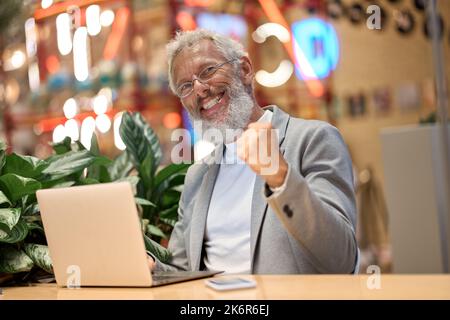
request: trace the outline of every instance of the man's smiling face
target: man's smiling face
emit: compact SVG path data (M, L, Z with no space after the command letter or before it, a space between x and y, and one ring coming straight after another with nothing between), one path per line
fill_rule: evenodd
M230 88L235 78L233 68L231 64L226 64L217 70L213 77L204 83L197 80L193 81L193 91L186 97L181 99L184 106L192 116L198 120L203 120L218 123L222 122L225 118L230 99ZM197 75L202 72L205 68L227 61L210 40L203 40L192 46L184 48L175 58L173 62L173 77L175 86L177 89L180 85L193 79L193 75Z
M176 88L183 84L192 80L206 69L224 63L207 81L202 82L196 79L192 84L193 88L192 93L180 99L187 111L196 130L201 129L201 135L210 129L219 130L225 142L233 141L249 123L254 109L255 103L250 93L253 76L251 64L247 57L236 59L233 65L231 61L226 59L211 40L202 40L192 46L184 48L173 60L172 68L173 82ZM239 67L236 71L235 64L239 62Z

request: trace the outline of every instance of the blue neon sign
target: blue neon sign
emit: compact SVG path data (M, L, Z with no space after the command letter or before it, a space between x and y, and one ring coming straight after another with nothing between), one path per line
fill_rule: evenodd
M339 60L339 41L334 27L329 23L318 18L309 18L292 24L292 33L301 51L313 70L318 79L322 79L328 77L333 70L335 70ZM294 45L294 52L298 63L302 63L299 51ZM302 78L296 67L296 75L300 80Z

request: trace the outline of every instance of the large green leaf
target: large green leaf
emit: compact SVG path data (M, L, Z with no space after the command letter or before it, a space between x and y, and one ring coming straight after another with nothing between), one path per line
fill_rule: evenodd
M159 260L164 263L168 262L171 257L171 255L170 251L148 237L148 236L144 235L145 246L148 251L155 255L155 257Z
M169 208L175 205L177 205L177 207L181 197L181 192L177 190L173 189L171 189L164 192L162 198L160 202L160 206L163 208Z
M13 228L18 222L21 215L21 210L18 208L3 208L1 209L0 210L0 229L1 229L7 232L12 230Z
M149 206L156 207L156 205L148 200L142 198L136 197L135 196L135 200L136 204L138 204L142 206Z
M22 214L24 214L24 212L30 210L29 206L36 204L37 202L36 194L35 193L31 193L21 198L21 202L22 206L21 205L22 210Z
M131 160L129 155L127 151L123 152L113 160L113 162L108 168L109 174L112 181L125 177L130 173L133 168L133 164Z
M105 156L95 156L93 163L95 165L108 166L112 164L112 160L108 158Z
M0 246L0 272L10 273L14 273L30 271L34 265L32 260L22 250L18 250L11 246Z
M155 187L155 190L153 190L151 199L150 200L154 202L159 202L166 191L178 186L183 185L186 173L177 173L170 176L166 179L162 181L159 185Z
M159 214L160 218L172 220L177 220L178 218L178 204L172 207L162 211Z
M183 163L179 164L171 164L167 166L158 172L155 179L155 186L157 186L163 181L164 181L173 175L180 173L186 173L188 168L189 168L190 164L186 164Z
M12 205L10 201L5 194L1 191L0 192L0 205L4 205L3 206L6 204L7 206L11 206Z
M152 235L166 239L167 237L161 229L154 225L150 224L149 223L146 227L146 233Z
M36 265L49 273L53 273L52 261L49 254L49 250L47 246L43 245L35 244L25 244L24 247L26 254L31 258L35 265Z
M64 154L52 157L51 161L49 165L42 173L49 176L51 180L56 180L70 175L78 172L86 168L100 159L87 150L82 150L80 151L70 151Z
M141 115L140 113L136 113L132 114L126 111L122 116L122 120L119 131L122 139L127 148L127 152L129 152L135 166L139 168L148 155L151 154L153 158L152 165L153 163L152 172L153 175L162 159L162 154L159 142L158 137Z
M15 174L9 173L0 177L0 187L5 191L8 198L11 202L15 202L23 196L34 193L37 190L41 188L41 183L31 178L27 178Z
M1 174L5 161L6 151L7 147L5 143L2 141L0 141L0 174Z
M90 152L95 155L100 155L100 149L98 143L97 137L95 133L94 133L91 138Z
M58 143L51 144L56 154L58 154L58 155L66 153L72 150L71 145L71 138L69 137L65 137L64 140Z
M141 179L140 183L142 184L142 190L144 190L140 195L141 197L148 198L152 195L151 194L153 187L153 183L154 177L153 173L154 159L153 155L150 152L146 157L142 163L138 168L139 175Z
M30 156L24 156L13 153L11 154L6 156L5 164L2 172L3 174L10 173L18 174L18 175L29 178L34 178L38 177L43 170L49 165L45 160L41 160L37 158Z
M2 230L0 230L0 242L9 243L16 243L21 241L25 239L28 233L28 228L27 224L23 220L19 220L18 222L13 228L10 232L5 232Z
M25 207L25 208L22 213L22 217L23 216L35 215L40 212L39 206L37 202L35 202Z
M44 236L45 233L43 227L36 223L31 222L27 222L28 231L31 232L32 230L36 230L40 231Z
M107 167L103 165L94 165L96 164L89 166L87 177L90 178L95 179L102 183L112 182L111 181L111 180Z
M88 167L87 172L87 178L91 178L96 180L102 183L111 182L111 179L108 171L106 165L112 163L110 159L107 158L100 155L100 147L99 149L97 138L95 134L93 134L91 139L91 143L90 152L94 155L98 157L96 161ZM99 158L103 158L104 163L99 163Z

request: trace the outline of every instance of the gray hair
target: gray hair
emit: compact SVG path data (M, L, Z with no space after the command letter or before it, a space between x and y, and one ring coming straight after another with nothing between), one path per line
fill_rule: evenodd
M203 29L198 29L191 31L178 31L173 39L167 44L166 48L168 59L168 74L169 86L174 93L175 89L172 76L173 59L186 47L190 47L205 39L211 40L218 50L226 60L237 59L248 56L248 53L244 49L242 44L228 37L215 32Z

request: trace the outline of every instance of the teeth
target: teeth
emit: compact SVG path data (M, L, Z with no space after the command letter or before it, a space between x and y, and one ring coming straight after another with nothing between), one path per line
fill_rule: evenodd
M220 99L221 98L217 97L216 98L210 101L206 104L203 107L203 109L207 110L211 108L217 103L218 103Z

